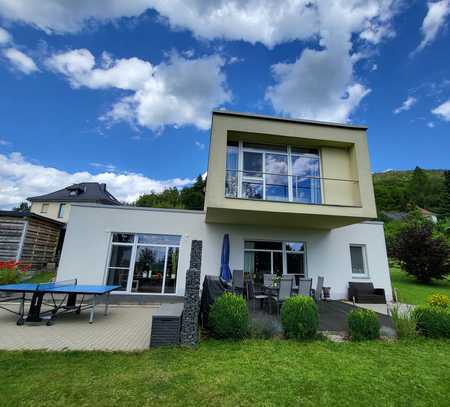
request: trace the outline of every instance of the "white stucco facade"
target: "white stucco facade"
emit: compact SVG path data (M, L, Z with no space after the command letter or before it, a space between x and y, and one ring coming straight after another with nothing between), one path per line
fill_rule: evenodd
M93 205L73 205L68 226L57 277L58 280L77 278L80 284L105 284L107 279L107 268L109 257L111 234L115 232L128 233L144 233L180 235L181 239L176 290L176 295L184 295L185 276L189 263L191 241L195 239L203 240L202 281L205 274L219 275L222 244L224 234L228 232L230 239L230 269L244 269L244 241L251 240L306 242L306 276L312 278L314 287L318 276L325 276L325 286L330 286L332 299L342 299L347 297L347 290L349 281L371 281L376 288L384 288L388 300L393 299L382 222L366 222L329 230L322 230L242 225L218 224L205 223L205 212ZM365 245L368 277L363 280L355 278L352 274L350 251L350 244Z

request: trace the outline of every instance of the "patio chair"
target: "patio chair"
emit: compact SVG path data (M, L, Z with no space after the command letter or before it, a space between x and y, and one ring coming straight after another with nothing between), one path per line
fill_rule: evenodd
M272 287L274 274L264 274L263 277L263 285L266 287Z
M300 279L298 283L298 295L305 296L311 296L312 283L312 279Z
M318 304L322 298L322 290L324 282L324 277L320 276L319 276L317 280L317 284L315 289L312 289L311 295Z
M244 289L244 274L243 270L233 270L232 287L232 292L235 294L239 295L243 295Z
M273 300L275 300L277 307L277 315L281 314L280 313L280 308L283 302L287 299L291 297L292 293L292 291L293 279L289 278L284 278L284 277L280 279L278 292L276 296L272 297Z
M386 304L386 300L385 293L384 289L378 288L374 288L373 284L368 282L350 282L348 292L349 300L355 303L385 304Z
M261 309L265 300L268 300L269 296L265 294L258 292L255 291L253 280L252 278L249 278L247 282L248 294L248 300L252 301L252 306L253 312L255 309L255 303L256 301L260 301L260 302Z

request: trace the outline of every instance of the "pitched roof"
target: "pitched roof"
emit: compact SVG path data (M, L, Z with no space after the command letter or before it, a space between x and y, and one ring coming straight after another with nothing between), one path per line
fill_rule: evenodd
M106 184L102 184L93 182L86 182L84 183L74 184L63 189L44 195L27 198L30 202L77 202L94 203L114 205L120 205L120 202L110 193L106 190Z

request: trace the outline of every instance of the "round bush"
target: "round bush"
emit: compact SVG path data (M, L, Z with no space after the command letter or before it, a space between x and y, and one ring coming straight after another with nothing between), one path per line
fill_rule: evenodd
M312 298L303 296L293 296L286 300L281 307L281 322L285 333L288 338L301 339L308 339L313 338L316 336L319 325L319 316L317 307Z
M427 298L427 303L431 306L446 308L449 306L449 298L447 295L443 294L436 293L431 295Z
M450 338L450 309L437 306L423 305L415 308L413 313L417 323L417 327L420 333L428 337L439 338Z
M380 326L378 318L375 312L370 310L361 308L352 311L349 313L347 322L348 322L349 333L351 340L355 341L370 340L379 338L380 334Z
M210 326L214 335L220 338L237 339L241 339L246 336L248 332L249 318L248 310L246 302L242 297L227 292L217 298L211 307L209 315Z

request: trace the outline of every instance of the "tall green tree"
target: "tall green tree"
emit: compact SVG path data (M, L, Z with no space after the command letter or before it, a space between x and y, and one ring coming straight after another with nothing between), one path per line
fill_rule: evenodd
M15 211L28 211L30 208L30 206L26 201L22 202L12 209Z
M450 217L450 170L446 170L445 172L444 170L444 192L442 198L442 202L441 207L442 205L442 211L444 215Z
M410 202L418 206L423 208L427 206L427 202L428 196L430 189L430 184L429 179L425 171L417 166L414 170L410 181L408 185L408 195Z
M184 208L188 209L197 210L202 210L204 206L205 191L206 183L200 174L197 178L195 183L189 188L185 188L181 190L180 195L180 199L182 204Z

